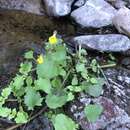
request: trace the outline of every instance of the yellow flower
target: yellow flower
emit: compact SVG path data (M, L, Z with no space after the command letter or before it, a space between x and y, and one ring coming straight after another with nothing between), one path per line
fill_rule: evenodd
M42 64L44 61L43 56L44 55L40 54L37 59L37 63L40 64Z
M55 33L50 37L49 38L49 43L52 44L57 44L58 40Z

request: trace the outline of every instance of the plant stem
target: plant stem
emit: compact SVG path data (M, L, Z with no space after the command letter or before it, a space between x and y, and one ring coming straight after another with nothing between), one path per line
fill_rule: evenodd
M117 65L114 63L113 64L109 64L103 65L100 66L101 69L114 67ZM87 69L92 69L92 67L87 67Z
M104 73L104 72L100 65L98 65L98 67L103 76L106 81L107 85L110 87L109 81L108 80L105 74Z
M67 74L66 77L65 77L63 82L62 83L61 87L64 86L65 83L69 75L70 75L71 69L70 69Z
M8 99L5 101L10 102L17 102L19 100L15 99Z

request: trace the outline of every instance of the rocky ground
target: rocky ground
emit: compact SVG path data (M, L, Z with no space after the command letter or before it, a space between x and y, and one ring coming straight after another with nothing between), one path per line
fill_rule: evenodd
M130 102L130 0L36 0L0 0L0 88L1 88L8 83L16 72L20 61L22 61L22 55L26 49L33 49L37 54L41 53L43 44L42 43L51 35L54 30L57 30L60 36L62 36L66 43L73 48L80 44L86 49L91 52L88 54L93 57L93 52L96 58L100 59L101 63L104 59L104 53L113 53L116 57L117 61L117 65L115 68L111 68L103 69L103 72L107 80L108 84L104 86L104 92L99 98L95 99L89 97L83 93L79 94L76 100L65 108L66 113L70 114L75 121L80 124L81 130L130 130L130 108L129 110ZM105 109L102 115L97 122L90 124L84 117L83 106L91 102L97 102L98 104L102 104ZM20 128L17 130L51 130L53 129L50 123L47 119L42 116L39 116L34 120ZM13 123L4 119L0 118L0 130L6 130L6 128L13 125Z

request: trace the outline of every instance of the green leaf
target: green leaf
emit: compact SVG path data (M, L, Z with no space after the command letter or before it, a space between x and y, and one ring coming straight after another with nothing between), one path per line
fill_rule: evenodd
M94 96L92 97L97 97L101 95L102 91L102 86L96 85L92 85L94 86L89 86L88 91L89 95Z
M59 114L54 117L56 118L53 118L53 122L52 120L55 130L62 130L60 129L65 130L76 130L77 128L77 126L73 120L67 116L63 114Z
M58 77L54 78L51 82L52 86L55 88L59 88L60 87L62 83L60 78Z
M11 111L11 112L8 118L9 118L9 120L13 119L13 117L14 119L17 114L17 112L15 108Z
M52 78L58 75L58 66L52 61L46 58L45 57L44 62L43 64L38 64L37 67L37 73L38 77L45 78L49 79L47 78Z
M32 63L31 62L27 62L25 63L21 63L19 72L26 75L27 74L31 71L32 67Z
M21 123L19 124L23 123L27 123L28 121L28 114L25 112L18 112L17 115L16 119L15 117L15 121L17 124Z
M51 54L52 60L57 61L58 61L59 64L59 60L62 64L62 62L60 61L64 61L66 58L66 50L64 46L60 46L60 45L56 47L56 52L54 52Z
M59 96L50 94L46 96L46 103L49 108L55 109L61 107L67 102L67 97L68 99L67 95Z
M72 83L70 84L74 85L78 85L78 80L76 75L75 75L72 80Z
M1 94L4 98L8 98L8 97L11 93L11 89L12 88L8 87L3 89Z
M84 110L85 114L87 118L90 122L94 122L98 119L100 115L103 111L103 107L100 105L93 105L89 104L91 105L87 105Z
M76 66L76 71L78 72L82 72L87 69L85 67L85 64L81 63L78 63Z
M24 56L24 58L29 59L33 59L34 58L33 55L33 51L28 51L30 52L26 52Z
M5 98L1 96L0 99L0 107L2 107L2 106L5 102L6 98Z
M8 117L10 115L11 111L11 109L6 107L0 107L0 116L3 117Z
M96 59L93 59L90 65L92 68L93 72L97 72L98 66L97 68L97 63Z
M33 80L31 76L29 76L26 78L26 82L27 86L31 86L33 82Z
M40 78L35 82L35 86L36 90L42 90L48 94L51 92L51 84L49 79L44 79Z
M75 86L74 88L74 92L82 92L82 86Z
M74 96L72 92L70 92L68 93L68 97L67 101L72 101L74 98Z
M20 75L18 75L14 78L14 82L12 82L11 86L13 86L14 90L19 90L24 84L25 77Z
M26 105L27 107L28 105L28 110L34 110L32 109L36 106L41 106L41 101L42 103L43 98L41 98L40 94L33 89L32 87L28 87L26 91L26 94L24 98L24 102Z
M64 77L66 76L66 71L64 69L60 69L60 70L59 74Z
M105 83L104 79L100 78L98 78L97 81L97 83L93 84L87 84L86 92L90 95L94 97L97 97L101 95L103 90L102 89L103 84Z
M97 78L93 77L90 79L90 81L93 85L94 84L98 83Z
M87 69L85 70L82 72L81 71L81 75L84 79L88 80L89 78L88 72Z

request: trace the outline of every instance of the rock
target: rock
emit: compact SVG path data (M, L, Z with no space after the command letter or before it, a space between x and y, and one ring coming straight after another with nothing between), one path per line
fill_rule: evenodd
M107 79L108 79L109 85L104 91L104 95L107 97L110 97L112 100L114 102L120 107L123 109L130 115L130 111L129 107L130 103L130 86L129 88L130 84L130 71L127 69L125 69L121 67L117 67L115 68L109 68L105 70L104 69L104 73Z
M85 4L85 5L75 10L71 13L71 17L80 25L83 27L88 27L99 28L105 26L111 25L112 23L112 19L114 16L116 12L116 8L115 10L110 4L103 0L88 0Z
M41 3L41 0L0 0L0 8L4 9L15 10L23 10L27 12L34 13L32 14L44 15L44 10Z
M71 6L74 1L75 0L43 0L45 4L47 11L50 16L53 16L58 17L68 15L71 11Z
M127 5L127 2L123 0L104 0L112 4L112 6L113 6L118 9Z
M122 9L118 9L120 10L118 11L113 19L113 23L119 32L127 35L130 37L130 10L128 8L124 7L120 8Z
M39 36L37 36L33 34L26 32L14 32L10 30L8 31L10 32L4 32L0 30L0 71L2 73L1 71L6 71L8 72L11 67L20 62L19 61L18 59L20 58L21 54L23 54L26 49L30 50L31 49L35 49L34 46L34 42L39 48L41 41L42 43L42 41Z
M115 4L114 2L114 7L118 9L119 9L126 6L127 4L127 2L122 0L116 0Z
M78 0L74 3L74 7L80 7L84 5L86 1L87 0Z
M85 35L79 36L72 38L69 39L68 42L69 40L68 44L71 44L73 46L80 45L81 43L82 47L83 47L90 50L97 50L103 52L124 52L130 49L130 41L126 36L118 34L108 34L104 35Z
M32 33L34 33L41 36L42 38L46 38L50 35L51 35L54 30L57 30L59 34L62 34L71 35L75 33L75 30L73 25L67 21L59 20L54 19L50 18L49 17L44 15L44 16L32 14L33 13L28 13L24 11L13 10L3 9L5 10L0 10L0 28L1 30L5 30L7 31L11 29L11 30L18 31L18 32L24 30L28 31Z
M123 66L124 67L128 69L130 69L130 57L126 57L122 59L121 63Z
M122 109L115 104L114 103L112 100L105 97L100 97L96 99L93 99L89 98L85 95L80 95L82 96L78 98L78 102L72 104L71 108L70 106L70 110L72 113L74 118L80 125L83 130L100 130L98 129L107 130L129 130L130 128L130 116ZM83 110L85 105L87 105L91 103L91 102L102 105L104 109L104 110L100 117L97 121L93 123L89 123L86 118Z

